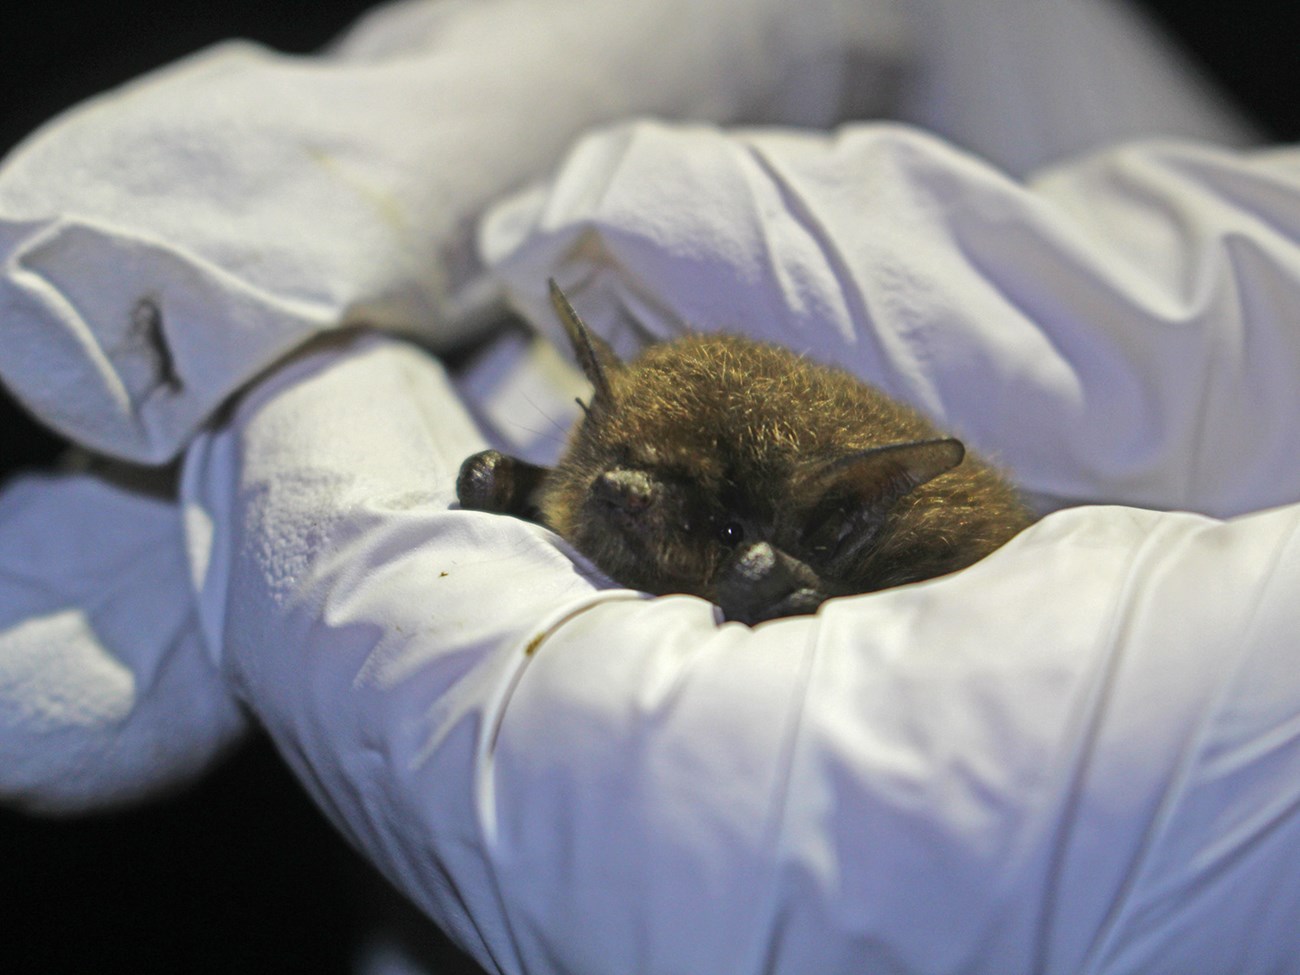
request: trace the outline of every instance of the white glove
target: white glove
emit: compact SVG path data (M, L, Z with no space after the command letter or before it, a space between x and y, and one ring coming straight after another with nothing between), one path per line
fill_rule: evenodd
M454 464L481 444L435 365L409 351L369 339L353 350L316 353L269 379L225 429L198 443L187 461L185 522L208 650L297 766L324 807L387 872L488 964L505 971L702 971L871 969L1269 971L1295 953L1295 758L1284 730L1296 719L1286 640L1291 510L1224 526L1193 517L1093 510L1060 513L966 574L908 590L833 603L818 618L716 630L709 607L689 598L644 601L609 589L535 527L446 508ZM1086 220L1047 220L999 177L941 146L903 151L872 188L945 201L944 189L968 191L1026 232L1017 260L1043 235L1046 264L1075 275L1033 277L1000 302L1002 233L968 239L960 283L918 294L931 255L960 269L944 221L922 221L897 263L802 219L805 205L863 190L823 143L779 137L734 154L789 167L760 175L790 193L721 197L715 217L742 221L721 257L709 214L675 214L657 230L661 266L627 288L642 266L604 275L616 301L680 312L700 295L680 256L692 249L736 310L756 293L774 321L830 323L795 335L851 352L871 325L880 353L853 358L996 447L999 424L965 411L988 400L935 342L919 357L907 329L937 308L954 314L959 352L986 366L1007 349L996 318L975 324L979 308L1016 310L1012 360L1047 372L1003 373L1047 419L1094 411L1112 376L1155 377L1152 398L1130 397L1149 426L1128 442L1110 428L1075 446L1042 424L1014 465L1031 478L1063 468L1032 486L1061 498L1096 496L1099 484L1156 498L1175 482L1188 427L1164 361L1172 348L1196 363L1214 362L1207 345L1238 351L1245 388L1270 388L1282 370L1233 342L1266 340L1282 356L1288 337L1263 327L1231 336L1142 329L1160 315L1135 315L1135 341L1091 331L1095 298L1150 293L1112 270L1114 240L1094 244ZM137 334L22 327L18 297L8 361L28 380L51 361L105 380L46 397L47 420L76 416L87 443L137 443L126 455L167 457L241 379L357 301L365 317L396 325L427 293L397 289L373 261L320 280L287 261L257 287L292 300L241 305L251 263L241 251L231 273L189 279L189 260L162 265L199 322L210 279L234 302L194 333L86 260L59 284L76 314L104 300L106 322L132 321ZM555 200L549 226L526 201L512 207L515 232L494 231L504 276L542 265L586 276L570 254L534 258L582 219L582 199ZM1212 242L1235 219L1268 260L1235 265L1245 294L1291 296L1275 229L1250 218L1252 199L1233 196L1195 225ZM1187 491L1208 510L1237 511L1290 488L1198 472ZM1283 415L1261 394L1267 445L1230 454L1254 472L1282 471ZM1242 176L1238 159L1174 188L1193 213ZM439 253L452 283L478 275L463 232ZM817 247L828 259L873 257L903 277L873 292L875 266L819 267ZM154 274L154 251L130 245L123 281ZM1068 169L1045 194L1065 211L1084 178ZM755 244L795 257L798 281L782 281ZM368 243L382 218L329 225ZM28 617L13 618L0 660L50 660L9 650ZM720 6L707 42L725 48L728 11ZM627 206L628 240L644 230L645 203ZM34 348L71 336L78 346L66 359ZM256 338L229 342L230 323L256 322ZM631 45L611 46L608 63L626 72ZM46 296L44 270L14 275ZM1286 178L1268 192L1269 214L1289 192ZM5 239L30 242L30 214ZM77 229L47 255L94 237ZM843 297L891 297L882 310ZM470 146L466 167L495 157ZM183 656L202 675L196 643ZM951 306L969 287L976 307ZM1110 176L1092 194L1116 193Z
M1300 282L1300 149L1245 153L1186 143L1131 144L1054 169L1023 185L929 135L893 125L858 125L824 136L638 123L591 136L576 147L554 181L493 210L483 235L484 254L520 309L565 343L546 296L546 276L556 274L580 312L624 354L685 329L745 331L842 366L917 406L1001 460L1044 504L1114 502L1231 515L1300 499L1300 382L1300 334L1292 326Z
M808 971L1022 972L1267 972L1295 957L1300 793L1300 676L1291 650L1300 504L1226 523L1198 515L1095 506L1057 512L969 571L918 586L829 602L816 617L720 628L709 605L687 596L646 601L606 585L537 526L449 507L459 460L482 446L434 362L372 339L346 352L322 352L273 378L188 459L187 497L212 520L203 614L227 672L332 817L406 892L487 966L509 972ZM551 188L510 203L491 222L485 250L496 271L524 300L557 267L605 310L634 309L653 334L671 334L679 319L777 336L909 394L1010 456L1036 487L1073 499L1111 490L1239 509L1276 502L1297 452L1286 370L1300 344L1284 313L1300 294L1296 245L1279 232L1300 189L1286 153L1251 158L1170 145L1123 149L1023 188L928 136L871 125L822 137L641 125L595 137L575 151ZM1227 478L1186 450L1189 428L1252 472L1276 471L1276 478ZM1129 187L1145 175L1144 190L1174 216L1164 228L1126 218ZM1217 296L1267 270L1271 284L1238 314ZM1206 280L1181 304L1182 268L1193 261L1241 274ZM1242 376L1235 397L1219 376L1224 361ZM1244 226L1252 229L1249 257L1232 250ZM1127 318L1083 312L1126 307Z
M1300 842L1300 748L1294 735L1300 679L1292 650L1300 507L1225 523L1191 515L1094 506L1055 513L967 572L925 584L827 603L817 617L718 627L711 606L690 596L648 600L606 585L538 526L451 506L459 459L482 446L436 363L410 348L370 340L293 364L252 393L226 429L198 441L187 459L186 498L210 523L201 607L211 646L225 646L224 670L336 825L487 968L511 973L896 971L1240 973L1283 970L1299 948L1300 885L1292 868Z
M663 1L631 7L619 0L449 2L392 5L371 14L325 56L282 56L245 43L223 44L83 105L35 134L0 166L0 379L43 421L83 445L124 458L153 463L174 457L232 393L318 331L359 323L415 332L446 345L476 328L483 281L471 241L475 215L491 198L552 164L575 133L595 121L641 112L827 120L834 115L846 41L831 4L803 3L797 10L775 0ZM0 576L0 798L34 808L80 810L163 789L201 772L230 743L242 721L202 652L175 504L136 498L92 479L55 479L16 484L0 505L0 535L12 572ZM896 39L866 35L859 48L890 59Z
M0 497L0 756L0 794L7 803L34 811L75 812L137 800L189 780L210 766L244 731L247 719L204 650L184 547L180 508L173 502L120 487L86 472L78 475L25 476L7 485Z
M795 7L777 0L664 0L630 5L618 0L450 0L396 4L374 12L321 58L287 57L243 42L219 45L79 107L32 136L0 166L0 291L6 339L0 378L41 420L87 447L148 464L172 459L229 395L320 330L357 323L417 333L443 347L473 328L486 294L470 236L475 217L502 191L543 174L584 127L635 115L827 125L848 108L874 116L891 113L934 129L1020 173L1078 151L1140 133L1182 134L1222 142L1248 138L1156 37L1116 4L1027 5L1013 1L897 4L895 0L806 0Z
M42 420L88 448L149 464L172 458L230 394L320 329L358 323L420 333L445 346L474 324L464 307L481 301L469 229L480 210L503 190L545 172L579 130L596 122L642 113L711 117L793 117L813 125L833 117L841 69L832 0L813 0L796 12L773 0L666 1L630 6L617 0L495 0L398 5L373 14L328 54L314 58L282 56L244 42L219 45L78 108L24 142L0 168L0 300L7 334L0 378Z

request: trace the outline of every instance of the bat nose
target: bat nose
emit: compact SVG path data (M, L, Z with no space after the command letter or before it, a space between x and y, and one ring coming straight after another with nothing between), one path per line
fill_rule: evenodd
M630 513L640 512L653 504L657 495L657 483L643 471L619 468L601 473L592 484L592 494L599 500Z

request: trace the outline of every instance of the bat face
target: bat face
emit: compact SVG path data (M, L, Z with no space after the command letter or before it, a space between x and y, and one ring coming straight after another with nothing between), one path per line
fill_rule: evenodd
M573 436L569 452L553 472L541 496L542 517L620 583L654 593L689 592L716 601L716 583L720 570L740 545L780 534L782 507L776 500L789 489L787 465L774 456L765 464L731 450L731 431L713 421L727 416L704 417L688 403L680 410L663 410L659 405L636 402L635 391L619 378L619 406L609 409L597 399Z
M749 622L813 611L828 597L877 589L953 571L985 555L1032 520L1007 484L916 413L840 371L811 363L784 349L732 336L693 336L654 347L625 364L587 330L554 284L551 294L595 393L560 462L552 470L513 468L510 476L530 489L516 500L514 513L535 512L617 582L652 593L692 593L719 604L728 618ZM475 485L491 487L491 510L512 510L499 500L507 468L487 470L475 457L462 470L462 503Z
M754 623L791 596L804 612L830 596L880 587L871 577L870 558L889 534L896 509L916 487L959 465L965 452L956 440L936 438L866 447L829 445L808 450L800 443L810 432L789 425L779 398L744 389L728 391L712 383L657 389L656 398L686 399L673 409L640 401L633 385L645 380L632 371L628 382L614 380L618 406L609 412L593 406L573 440L570 452L552 473L542 494L542 517L617 581L652 593L690 592L723 606L730 617ZM761 588L760 607L748 606L747 589ZM693 350L718 355L710 339Z

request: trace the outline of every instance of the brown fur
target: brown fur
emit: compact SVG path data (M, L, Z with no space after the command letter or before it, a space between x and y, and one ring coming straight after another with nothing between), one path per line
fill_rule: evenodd
M488 476L467 460L460 499L469 506L511 510L499 500L476 505L466 471L501 493L502 476L512 475L515 513L531 514L564 536L616 581L653 593L689 592L722 604L728 615L749 622L813 609L826 597L880 589L944 574L968 566L1000 546L1034 520L1009 483L986 462L971 456L919 414L840 370L811 362L781 348L735 336L694 336L652 347L626 365L589 333L560 294L556 306L567 321L580 359L597 391L557 467L548 471L511 461Z

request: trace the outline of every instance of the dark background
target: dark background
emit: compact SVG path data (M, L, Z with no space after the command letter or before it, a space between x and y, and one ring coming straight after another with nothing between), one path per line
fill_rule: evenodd
M39 820L0 809L0 970L8 975L130 972L134 975L275 972L347 973L360 933L391 912L396 900L315 812L265 741L257 738L202 783L181 795L137 810L70 821ZM45 119L84 98L218 40L241 35L289 52L309 52L327 41L371 4L364 0L241 0L211 6L180 0L140 0L117 4L56 0L24 7L20 31L11 15L0 35L0 155ZM1139 4L1164 24L1274 141L1300 139L1300 3L1230 0L1144 0ZM30 421L0 390L0 475L52 462L62 444ZM442 975L479 971L445 943L433 943L430 960Z

